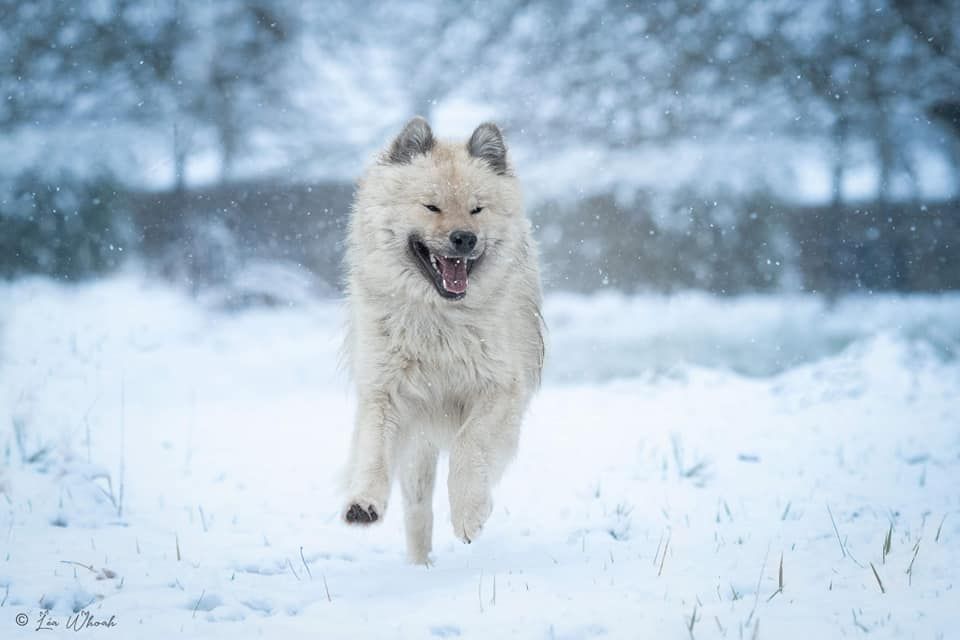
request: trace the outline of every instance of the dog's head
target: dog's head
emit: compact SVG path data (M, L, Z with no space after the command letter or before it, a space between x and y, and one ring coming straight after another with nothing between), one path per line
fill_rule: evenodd
M500 130L493 123L480 124L466 143L453 143L436 140L427 121L414 117L386 149L359 185L354 215L350 261L352 270L380 292L407 290L413 294L451 301L492 291L504 283L519 246L525 240L527 228L518 185L507 160L507 150Z

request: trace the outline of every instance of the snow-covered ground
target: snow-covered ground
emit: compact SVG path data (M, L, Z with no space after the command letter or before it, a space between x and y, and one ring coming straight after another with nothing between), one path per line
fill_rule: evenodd
M341 311L336 301L228 314L128 276L73 288L38 280L0 286L0 440L4 453L0 523L0 637L18 637L55 622L62 635L72 612L84 610L116 626L88 632L116 638L220 637L711 638L955 637L960 571L960 296L855 298L830 303L813 297L758 297L722 300L700 295L637 298L552 296L546 305L552 343L545 382L528 415L519 455L496 494L495 512L478 542L461 546L450 531L444 484L438 486L435 555L432 568L406 566L398 501L380 526L362 531L340 524L336 479L347 448L353 410L352 391L337 366Z

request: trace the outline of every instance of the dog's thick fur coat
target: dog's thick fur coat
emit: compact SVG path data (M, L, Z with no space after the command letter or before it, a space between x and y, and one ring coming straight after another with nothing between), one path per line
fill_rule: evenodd
M454 534L467 543L476 538L492 510L491 490L516 450L522 416L539 382L544 352L539 266L517 179L510 168L502 136L495 124L481 124L466 144L437 141L425 119L415 117L359 181L352 213L346 254L349 325L345 348L359 400L347 477L347 498L342 517L351 524L369 524L383 517L394 477L401 485L409 560L428 563L433 529L432 497L439 450L450 450L448 489Z

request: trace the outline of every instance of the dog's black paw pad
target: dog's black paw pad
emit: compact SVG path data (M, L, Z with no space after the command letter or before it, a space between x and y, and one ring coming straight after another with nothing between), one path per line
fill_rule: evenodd
M378 514L376 510L373 506L368 507L366 510L357 504L352 504L345 515L345 519L349 523L367 524L378 521Z

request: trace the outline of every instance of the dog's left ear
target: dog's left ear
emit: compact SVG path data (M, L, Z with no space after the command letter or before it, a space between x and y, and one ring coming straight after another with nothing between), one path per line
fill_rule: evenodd
M508 174L507 149L501 132L495 123L487 122L478 126L467 143L467 148L470 155L483 160L499 175L504 175Z

